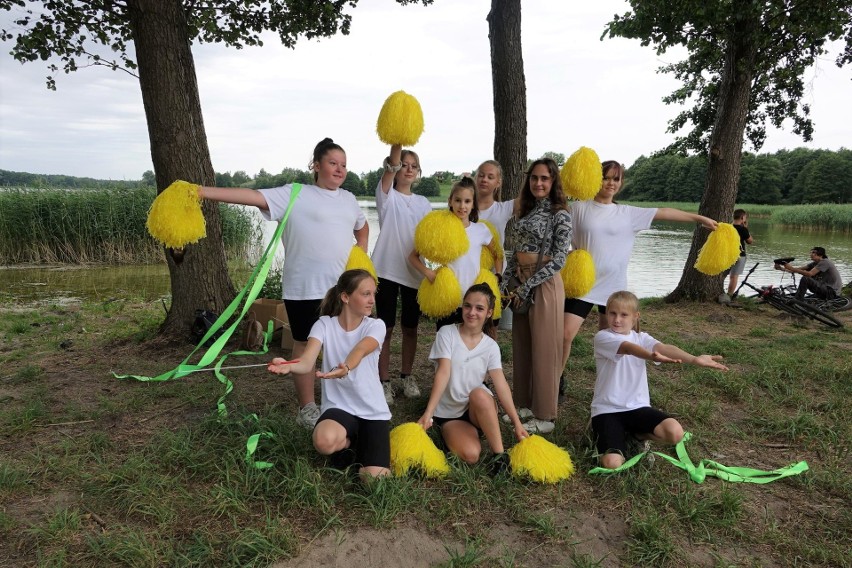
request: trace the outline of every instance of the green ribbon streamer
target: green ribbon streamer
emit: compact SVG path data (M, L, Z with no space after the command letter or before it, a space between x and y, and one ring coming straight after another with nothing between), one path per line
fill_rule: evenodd
M708 459L701 460L697 466L693 463L686 450L685 444L691 440L692 434L686 431L683 438L675 447L677 458L658 452L652 452L665 459L677 467L686 471L693 482L701 484L709 476L732 482L739 482L761 484L769 483L783 478L801 474L809 469L806 461L800 461L789 466L767 471L743 467L729 467ZM618 468L612 469L597 467L590 470L588 474L600 474L605 475L619 473L632 467L642 459L647 452L643 452L633 457Z
M259 443L261 439L275 439L273 432L263 431L254 434L249 437L246 443L246 449L245 462L251 467L261 470L270 468L274 466L274 462L256 461L254 458ZM256 422L260 422L256 414L252 414L248 417Z

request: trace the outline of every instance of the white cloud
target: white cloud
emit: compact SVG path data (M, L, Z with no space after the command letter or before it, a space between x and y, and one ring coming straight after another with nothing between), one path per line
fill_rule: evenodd
M399 6L392 0L361 0L352 13L351 34L318 41L300 41L294 50L284 48L274 34L264 35L264 47L238 50L210 44L193 46L205 123L214 166L217 171L276 172L285 167L306 167L314 143L329 135L347 149L349 169L360 173L377 167L388 149L375 136L375 120L384 98L399 88L416 95L424 110L426 129L417 148L427 173L437 170L465 171L492 155L493 125L490 56L487 20L489 0L444 1L428 6ZM626 2L615 0L584 3L526 0L523 5L523 46L528 99L528 146L531 157L550 150L568 154L581 145L593 146L604 159L618 159L627 163L667 145L672 139L664 130L678 108L664 106L660 99L677 86L672 78L655 72L660 65L676 60L676 53L660 59L652 49L624 39L599 39L610 16L627 10ZM57 76L57 93L44 88L46 69L42 63L19 64L6 55L0 57L0 169L136 180L151 166L147 129L137 81L126 74L96 67ZM828 59L822 63L807 96L817 128L812 146L836 149L849 143L848 111L849 81ZM764 151L803 145L792 133L771 131Z

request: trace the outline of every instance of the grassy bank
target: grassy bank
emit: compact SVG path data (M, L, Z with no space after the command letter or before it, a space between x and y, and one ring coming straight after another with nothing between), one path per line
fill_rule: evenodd
M103 303L66 307L5 306L0 313L0 444L0 556L14 566L264 566L298 557L301 567L346 564L473 566L850 566L852 480L848 467L852 425L848 418L852 370L849 331L829 331L816 324L780 318L774 310L747 304L740 310L714 305L666 305L651 300L642 307L642 329L693 351L725 354L731 373L676 366L648 366L653 402L678 417L695 437L688 450L695 461L708 457L727 465L772 469L806 459L811 469L804 475L761 486L727 483L710 478L701 486L664 460L644 461L628 472L605 479L586 474L595 463L586 432L594 374L591 317L576 340L569 367L569 394L550 439L570 451L578 473L554 487L537 485L454 463L447 480L391 479L366 487L327 467L311 448L309 434L296 426L293 383L253 369L229 372L236 386L227 400L229 418L215 420L215 401L224 388L207 372L160 384L113 379L109 371L155 374L174 367L191 348L154 340L162 308L122 299ZM276 435L260 444L260 458L275 462L274 468L259 472L243 462L246 437L262 428ZM426 358L435 327L422 321L415 375L427 394L433 368ZM417 419L426 401L397 399L393 425ZM511 334L500 332L505 368L511 378ZM267 361L266 355L230 359L229 364ZM392 345L392 370L399 366L397 337ZM851 327L852 314L840 314Z
M156 194L153 188L137 189L58 190L0 189L0 264L37 263L76 263L99 262L120 264L125 263L150 263L162 261L162 249L148 234L145 226L148 210ZM220 209L223 221L223 236L229 258L241 258L256 238L254 224L250 216L240 209L223 205Z

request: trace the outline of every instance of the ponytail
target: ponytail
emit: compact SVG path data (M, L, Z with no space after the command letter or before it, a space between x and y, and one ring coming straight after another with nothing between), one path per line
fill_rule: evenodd
M354 269L343 272L334 286L328 290L320 305L320 315L333 317L341 314L343 310L343 302L341 297L343 293L350 295L354 293L358 288L362 280L366 278L372 278L372 276L368 271L361 269Z

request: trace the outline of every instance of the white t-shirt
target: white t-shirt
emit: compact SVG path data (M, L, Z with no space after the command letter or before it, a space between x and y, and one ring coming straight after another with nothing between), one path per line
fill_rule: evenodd
M631 355L618 354L619 347L626 341L633 343L651 351L659 342L647 333L631 331L627 334L620 334L607 329L597 332L594 339L594 351L597 373L591 410L591 417L601 414L626 411L650 406L650 398L645 360Z
M414 248L414 234L417 224L424 216L432 211L431 204L424 196L414 194L410 195L402 194L392 187L386 195L382 190L380 180L376 189L376 205L379 219L380 231L373 251L372 260L379 277L386 279L411 288L418 288L424 277L406 261L408 256Z
M430 353L429 358L437 363L437 359L450 359L451 369L449 382L436 408L434 415L440 418L458 418L468 409L470 393L477 388L484 388L490 393L492 392L483 385L489 370L502 369L499 347L493 339L484 333L476 346L469 350L460 336L458 325L445 325L438 331Z
M492 240L492 235L488 227L481 223L471 223L465 230L470 244L466 253L453 261L448 265L452 270L461 287L462 295L466 292L469 287L473 285L481 269L481 250L483 246L487 246Z
M514 205L514 200L500 202L496 201L487 209L479 209L479 219L489 221L495 228L500 238L501 247L505 245L505 233L506 225L513 215Z
M627 289L627 267L637 233L650 227L657 208L641 208L618 204L603 204L591 200L571 203L571 210L573 225L573 249L586 249L591 254L595 267L595 283L591 291L580 300L599 305L605 305L608 298L614 292Z
M366 337L371 337L378 342L379 347L363 358L359 364L345 377L340 379L320 379L322 394L321 411L336 408L363 419L372 420L390 420L391 415L378 374L378 362L381 348L386 332L385 324L381 320L365 317L362 322L355 330L348 332L341 327L338 317L321 316L311 329L309 336L323 342L322 372L330 372L333 367L344 361L355 346Z
M353 194L344 189L326 190L314 185L303 185L294 205L282 235L285 257L282 279L283 298L293 300L321 299L335 283L344 270L354 242L353 231L361 229L367 221ZM282 220L288 206L292 185L260 190L267 202L269 211L260 210L266 220Z

